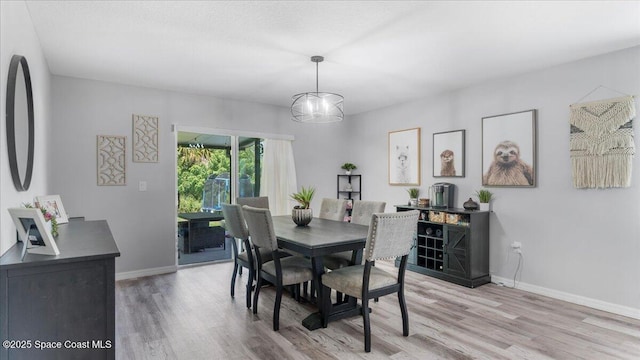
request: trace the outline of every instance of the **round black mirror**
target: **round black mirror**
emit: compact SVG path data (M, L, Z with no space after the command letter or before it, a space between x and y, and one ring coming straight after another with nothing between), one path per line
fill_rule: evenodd
M29 68L25 57L18 55L13 55L10 64L7 85L6 110L6 129L9 164L14 185L18 191L25 191L29 188L32 176L34 157L34 114L32 88Z

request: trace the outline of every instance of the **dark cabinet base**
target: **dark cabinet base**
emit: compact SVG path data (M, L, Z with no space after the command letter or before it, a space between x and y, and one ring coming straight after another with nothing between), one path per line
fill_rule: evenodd
M476 278L471 279L467 279L449 275L443 272L435 271L424 268L424 267L411 264L407 264L407 270L413 271L434 277L443 280L467 287L474 288L491 282L491 278L490 275L486 275Z
M6 273L6 281L8 297L7 310L9 314L7 339L12 340L32 341L24 348L8 349L8 359L113 359L115 347L114 278L114 258L89 261L11 270ZM44 349L45 344L54 347Z
M0 338L8 343L0 349L0 359L115 359L115 257L120 255L106 221L72 221L59 225L59 235L56 239L60 252L58 256L27 254L23 262L21 258L22 243L17 244L0 258Z

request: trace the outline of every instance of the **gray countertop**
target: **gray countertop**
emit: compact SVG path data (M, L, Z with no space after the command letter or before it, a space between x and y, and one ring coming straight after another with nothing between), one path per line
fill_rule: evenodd
M110 257L119 257L120 253L106 220L89 221L73 220L66 224L59 224L58 229L59 235L54 238L61 254L56 256L50 255L40 255L27 253L23 261L21 261L21 254L23 243L19 242L7 251L0 259L0 267L7 269L16 266L37 266L58 263L84 261Z

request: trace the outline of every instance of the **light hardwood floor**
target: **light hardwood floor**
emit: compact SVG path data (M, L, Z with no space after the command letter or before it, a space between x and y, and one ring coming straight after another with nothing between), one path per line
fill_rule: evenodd
M257 316L246 309L244 300L246 273L236 282L236 299L231 299L229 292L232 263L220 263L179 270L177 273L116 282L116 350L118 359L342 359L617 359L640 359L640 320L633 319L517 290L490 284L471 289L407 271L406 292L410 323L410 337L403 337L401 320L397 297L392 295L381 298L379 303L371 302L372 352L367 354L363 349L362 317L357 317L330 323L328 328L310 332L301 325L301 320L315 309L313 305L296 303L291 297L283 297L279 332L272 331L272 313L275 290L268 286L261 291ZM393 269L391 263L376 264L388 270Z

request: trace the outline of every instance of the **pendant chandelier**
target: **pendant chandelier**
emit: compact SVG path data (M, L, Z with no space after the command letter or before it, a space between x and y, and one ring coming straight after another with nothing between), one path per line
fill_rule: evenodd
M321 56L312 56L311 61L316 63L316 91L297 94L292 97L293 102L291 108L292 120L305 123L325 123L342 121L344 116L343 109L343 105L344 97L338 94L323 92L318 92L318 63L325 59Z

